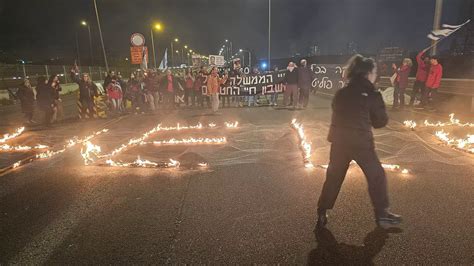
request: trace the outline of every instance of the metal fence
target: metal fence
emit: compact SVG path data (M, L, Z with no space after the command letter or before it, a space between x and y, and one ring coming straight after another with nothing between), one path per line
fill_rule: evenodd
M61 83L68 83L72 82L70 78L70 70L74 67L71 65L35 65L19 64L17 65L0 65L0 89L5 89L18 87L25 77L29 79L33 85L36 85L36 81L38 77L43 76L48 77L54 74L58 75ZM104 67L96 66L82 66L80 67L81 72L86 72L90 74L93 80L103 80L106 74L106 70ZM124 78L128 78L131 72L137 69L130 67L111 67L108 69L115 71L116 73L120 72Z

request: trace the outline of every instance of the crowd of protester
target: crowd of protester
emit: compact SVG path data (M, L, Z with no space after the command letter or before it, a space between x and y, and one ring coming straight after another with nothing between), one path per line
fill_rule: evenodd
M77 66L71 69L71 78L79 87L78 109L81 118L92 118L97 117L97 106L101 100L109 115L120 115L126 113L142 114L180 108L194 108L211 109L215 114L219 108L234 107L247 107L264 105L269 106L280 106L298 109L303 109L307 107L311 91L316 89L311 86L315 75L304 58L299 65L293 62L289 62L284 79L280 82L286 87L281 101L277 92L266 95L232 96L219 94L221 86L229 86L232 77L257 75L261 74L258 68L254 68L246 75L241 68L233 69L220 69L213 67L186 68L161 70L151 69L145 70L137 69L125 80L120 73L109 70L101 87L97 85L88 73L81 73ZM50 125L63 116L62 105L60 95L61 87L58 75L53 74L48 79L42 76L37 78L37 85L34 89L29 80L25 79L19 88L17 95L21 102L21 107L27 123L37 123L33 120L35 99L39 110L44 113L44 125ZM417 69L416 78L408 105L413 106L416 102L420 103L414 108L423 108L434 109L436 97L442 75L442 67L437 57L425 55L426 49L417 54ZM404 58L400 67L394 64L392 80L394 89L393 100L393 110L405 108L405 91L408 86L408 78L413 64L410 58Z

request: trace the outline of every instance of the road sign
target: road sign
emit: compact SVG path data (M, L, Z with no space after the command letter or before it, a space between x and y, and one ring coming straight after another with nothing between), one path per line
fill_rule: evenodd
M141 46L133 46L135 47L130 47L131 59L131 64L140 64L143 62L144 54L145 52L145 58L148 58L148 52L147 47Z
M132 47L133 46L144 46L145 42L145 38L142 34L138 33L133 33L130 39Z
M224 56L214 55L209 55L209 65L214 66L223 66L225 65L225 61Z

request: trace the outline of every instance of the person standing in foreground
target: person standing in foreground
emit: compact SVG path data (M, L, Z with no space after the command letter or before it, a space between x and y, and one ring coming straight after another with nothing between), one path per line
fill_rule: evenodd
M286 86L285 92L284 95L284 105L286 106L290 106L289 101L291 97L292 99L293 108L295 109L298 101L298 70L296 67L295 63L291 62L289 62L285 76L283 82Z
M304 58L300 62L300 67L298 70L298 78L299 98L299 102L298 104L300 108L306 108L308 104L310 91L313 78L313 73L309 67L307 66L307 62Z
M228 77L221 78L219 77L216 66L211 69L210 75L208 76L207 85L207 92L211 99L212 110L215 114L218 110L219 104L219 95L220 85L224 84L227 78Z
M431 107L432 110L437 110L435 109L436 103L436 97L443 73L443 69L441 64L439 64L437 56L432 56L430 60L430 67L425 85L426 87L425 91L422 98L422 107L429 107L429 101L430 97L432 102Z
M421 96L419 99L420 99L422 98L425 91L425 84L427 77L429 68L430 60L429 56L425 56L423 60L422 58L424 54L425 54L428 49L426 49L422 51L416 56L417 65L418 63L415 83L414 83L411 95L410 104L409 102L410 108L414 103L417 96L419 92Z
M326 175L326 179L318 203L317 229L323 227L327 224L327 210L332 209L334 205L351 161L355 160L362 169L367 178L369 194L374 208L376 224L384 228L401 223L401 217L388 211L389 204L388 200L387 183L385 173L376 154L373 136L371 127L382 128L388 123L388 119L383 98L373 85L377 76L375 60L356 55L349 60L348 68L346 73L349 80L349 84L337 92L332 103L333 114L327 141L331 142L330 160Z
M33 118L34 111L35 95L33 87L32 87L29 79L24 79L23 83L21 84L17 93L18 98L20 99L22 112L23 112L27 121L27 123L33 124L34 123Z

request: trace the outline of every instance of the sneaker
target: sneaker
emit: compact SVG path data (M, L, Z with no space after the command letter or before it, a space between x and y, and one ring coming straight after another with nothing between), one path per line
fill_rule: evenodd
M379 215L376 215L376 222L378 226L383 228L386 229L397 225L401 223L402 221L402 217L399 215L392 213L388 211L384 211L383 214Z

